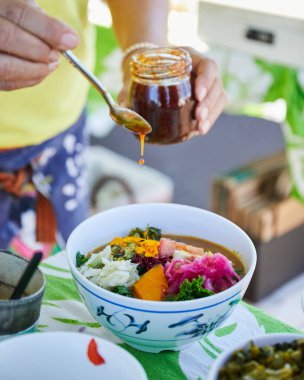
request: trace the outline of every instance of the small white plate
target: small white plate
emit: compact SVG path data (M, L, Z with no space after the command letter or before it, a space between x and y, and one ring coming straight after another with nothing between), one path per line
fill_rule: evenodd
M77 380L94 380L98 379L119 380L148 380L145 372L137 360L125 350L114 344L102 339L85 334L65 332L50 332L48 333L35 333L21 336L6 340L0 343L0 379L11 380L21 379L24 380L66 380L70 379ZM92 339L96 341L98 354L105 360L104 364L95 364L88 358L88 348Z

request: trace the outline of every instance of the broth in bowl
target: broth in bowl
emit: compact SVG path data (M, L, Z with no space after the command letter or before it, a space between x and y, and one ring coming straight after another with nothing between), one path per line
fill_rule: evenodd
M79 251L76 256L76 266L83 276L98 286L123 296L152 301L185 301L208 297L221 292L238 283L245 274L245 268L238 254L218 244L196 237L179 235L163 234L160 228L147 226L144 230L135 226L125 237L115 237L106 244L96 248L84 255Z

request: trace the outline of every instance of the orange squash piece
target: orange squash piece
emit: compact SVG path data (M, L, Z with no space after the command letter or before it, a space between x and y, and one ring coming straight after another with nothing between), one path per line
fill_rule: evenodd
M133 287L133 291L136 297L140 299L147 300L162 301L164 294L168 287L167 279L166 279L163 268L161 264L158 265L153 267L147 272L135 283Z

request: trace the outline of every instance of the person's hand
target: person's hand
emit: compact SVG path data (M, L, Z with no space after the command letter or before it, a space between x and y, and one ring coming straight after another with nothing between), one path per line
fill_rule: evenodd
M198 134L204 135L208 132L224 109L227 102L227 98L217 71L217 65L213 60L199 53L191 47L182 47L190 53L192 60L192 75L194 79L194 94L198 103L195 112L195 116L198 123ZM119 94L118 99L120 105L127 106L127 96L130 79L129 58L125 63L123 67L123 87Z
M4 90L8 91L31 86L39 83L57 68L60 55L60 51L74 48L78 45L79 39L75 31L62 22L46 15L41 10L33 0L0 0L0 90Z
M193 49L188 47L184 48L190 53L192 60L192 74L194 78L194 94L198 103L196 108L195 115L198 125L199 133L203 135L208 132L222 112L227 102L227 98L220 79L218 75L217 66L213 60L199 53Z

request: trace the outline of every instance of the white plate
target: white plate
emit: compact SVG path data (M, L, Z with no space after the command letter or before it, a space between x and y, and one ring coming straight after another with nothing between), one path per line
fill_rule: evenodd
M66 380L70 379L77 380L94 380L98 379L111 380L148 380L145 372L137 360L125 350L114 344L102 339L85 334L65 332L50 332L48 333L37 333L25 335L6 340L0 343L0 379L11 380L21 379L24 380ZM94 365L89 359L87 354L89 344L93 338L97 344L98 352L106 362L100 365Z

